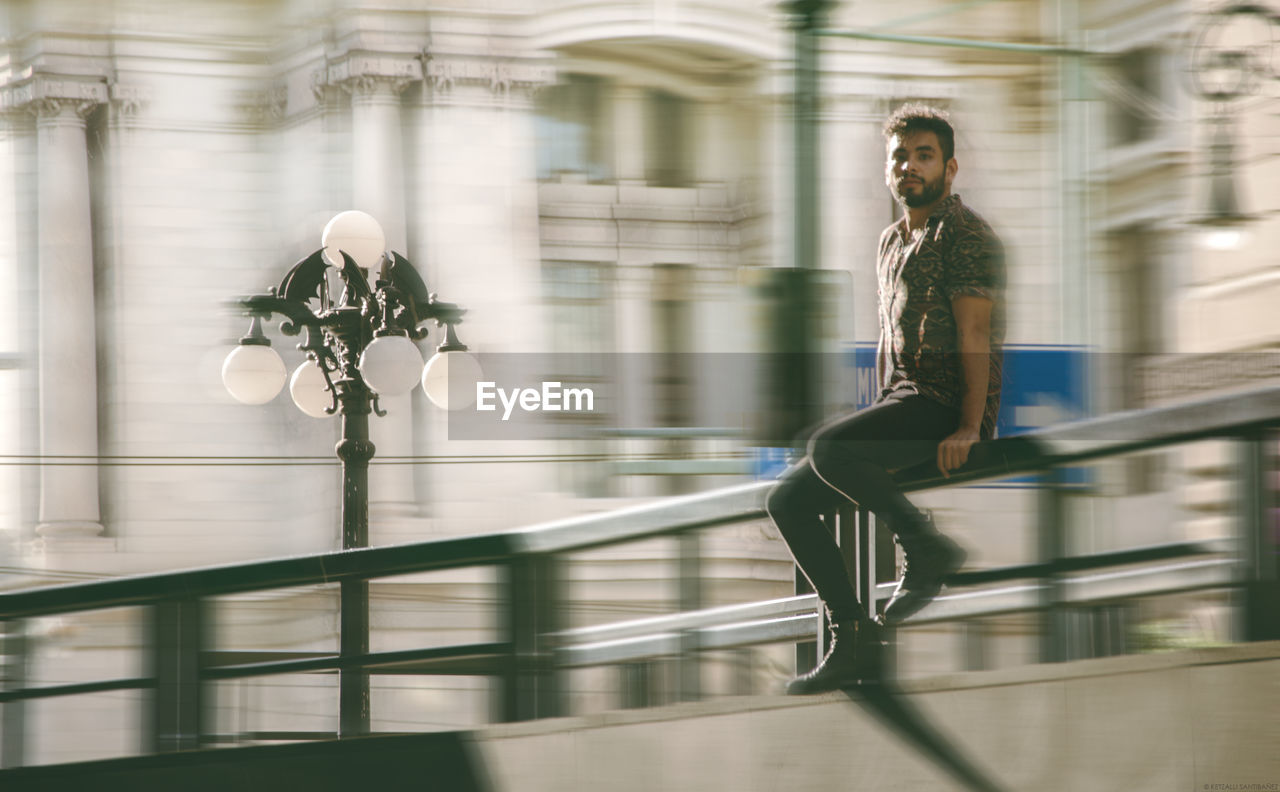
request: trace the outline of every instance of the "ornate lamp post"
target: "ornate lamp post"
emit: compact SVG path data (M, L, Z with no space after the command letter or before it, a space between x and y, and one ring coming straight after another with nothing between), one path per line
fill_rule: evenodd
M1275 60L1276 36L1280 29L1280 15L1266 6L1250 3L1230 3L1210 12L1196 32L1189 55L1188 77L1192 94L1213 105L1211 141L1209 147L1209 188L1203 213L1191 221L1203 230L1202 242L1208 247L1221 250L1234 249L1244 241L1244 225L1256 218L1240 211L1235 183L1234 107L1243 99L1258 92L1262 82L1280 77Z
M466 311L431 294L409 261L396 252L384 252L384 235L378 223L366 213L352 211L339 214L325 227L320 248L294 265L277 286L265 293L239 298L234 304L251 318L250 330L226 359L222 372L224 384L235 399L248 404L266 403L285 386L285 366L260 328L262 321L277 313L285 319L280 328L287 336L306 335L298 346L308 358L290 377L290 391L296 405L311 417L342 415L342 436L335 450L342 463L342 548L348 549L368 546L368 465L376 450L369 438L369 414L385 415L378 406L379 395L396 395L409 391L419 380L432 402L444 408L458 407L463 395L455 369L453 394L449 388L450 361L461 356L464 369L475 365L454 332ZM341 585L340 651L344 657L368 653L368 581L344 581ZM369 684L367 671L340 670L340 736L367 733L369 726ZM445 329L445 338L426 367L414 342L429 334L421 324L432 321ZM330 294L329 268L335 268L344 288L336 301Z

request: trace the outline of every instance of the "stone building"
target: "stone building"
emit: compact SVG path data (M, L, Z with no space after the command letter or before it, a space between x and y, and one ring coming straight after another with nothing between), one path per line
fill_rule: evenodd
M705 0L437 2L333 0L279 2L13 0L0 13L0 455L0 585L3 589L337 548L336 420L305 417L283 396L257 409L235 404L219 383L220 363L245 328L224 301L276 284L288 266L316 248L325 222L342 209L367 210L441 297L469 308L461 335L477 353L746 353L762 349L758 310L749 299L753 271L789 265L791 36L774 4ZM847 350L875 340L874 241L897 212L883 185L882 118L900 102L922 99L948 108L959 130L957 192L994 223L1010 248L1010 346L1088 352L1089 399L1072 405L1030 388L1005 407L1021 426L1166 401L1139 386L1227 354L1275 351L1272 183L1275 114L1254 103L1238 115L1240 187L1259 218L1244 250L1206 253L1187 245L1206 160L1206 108L1178 84L1195 3L1008 0L1000 3L837 4L829 25L864 35L823 38L820 119L821 266L832 271L837 321L828 340ZM446 419L419 392L382 401L388 416L373 420L378 459L372 471L372 542L395 543L512 527L745 479L751 440L712 432L607 434L583 441L450 441ZM1078 550L1105 549L1228 530L1219 451L1201 449L1104 465L1074 511ZM389 647L429 634L473 634L490 582L479 576L375 586L376 623ZM1026 560L1035 546L1027 489L932 492L925 500L987 566ZM574 624L669 610L665 546L583 557ZM708 587L710 604L791 594L788 556L765 525L711 538ZM236 645L320 649L334 642L327 589L228 602ZM123 663L136 613L42 626L44 673L72 678L102 658ZM456 725L484 718L479 681L380 690L386 723ZM245 687L224 695L254 702L222 728L324 727L330 690L305 684L281 691ZM699 374L676 367L643 383L653 427L698 428ZM119 751L92 719L81 719L93 737L67 729L35 749L44 760ZM909 662L919 672L955 666L951 636L925 634ZM992 624L1000 662L1022 662L1034 644L1023 623ZM765 690L786 672L783 654L753 657L743 688ZM711 458L696 477L677 465L635 463L654 454ZM84 705L108 722L133 704L115 699ZM291 367L302 357L274 330L273 340ZM545 460L580 453L609 463ZM1037 52L1036 44L1090 53Z

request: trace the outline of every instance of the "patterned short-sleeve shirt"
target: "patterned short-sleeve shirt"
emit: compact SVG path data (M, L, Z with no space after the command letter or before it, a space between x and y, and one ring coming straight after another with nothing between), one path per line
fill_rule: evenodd
M979 215L963 205L957 193L942 199L921 230L909 232L904 218L885 229L880 238L878 264L881 381L879 400L911 392L960 409L964 391L964 379L958 347L958 334L951 302L955 296L972 295L993 300L988 395L980 433L983 439L994 437L1002 378L1002 346L1005 330L1004 304L1005 266L1003 246L993 230Z

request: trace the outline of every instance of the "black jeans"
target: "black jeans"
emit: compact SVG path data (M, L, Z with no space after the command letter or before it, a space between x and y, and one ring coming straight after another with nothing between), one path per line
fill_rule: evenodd
M924 515L901 493L890 473L935 458L939 442L958 428L959 411L921 396L908 395L881 401L865 409L837 417L821 425L808 439L806 457L785 471L766 499L766 510L778 528L799 566L831 613L832 622L843 621L864 616L836 541L819 516L833 511L851 501L888 521L891 529L900 534L921 523Z

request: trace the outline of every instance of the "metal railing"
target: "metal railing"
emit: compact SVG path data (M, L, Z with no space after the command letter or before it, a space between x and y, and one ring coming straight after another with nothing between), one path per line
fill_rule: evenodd
M0 702L4 709L3 766L22 764L22 703L32 700L113 690L145 689L146 749L158 752L189 749L221 740L209 730L208 682L239 678L357 668L372 674L462 674L495 677L495 716L504 721L564 714L563 672L571 668L669 656L694 658L699 651L781 642L812 642L821 631L819 602L811 595L703 610L697 588L698 535L703 529L764 518L763 501L772 483L759 482L617 511L491 534L351 550L25 590L0 595L7 672ZM946 480L919 470L898 475L907 490L915 491L1030 473L1037 477L1039 557L1036 563L957 574L948 591L908 623L950 621L1019 611L1041 614L1041 660L1066 660L1066 609L1079 604L1205 588L1236 587L1243 595L1241 639L1277 639L1280 600L1274 540L1266 529L1274 503L1266 444L1280 421L1280 387L1163 408L1108 416L976 445L968 465ZM469 567L490 567L499 571L498 641L362 654L215 651L210 645L213 597ZM1071 558L1065 550L1064 500L1069 490L1061 472L1065 467L1113 456L1211 438L1239 440L1239 536L1231 540L1179 543ZM561 562L567 554L657 537L679 537L678 574L683 582L679 614L566 631L561 623ZM139 676L51 686L28 685L22 624L25 619L126 606L145 607L149 626L146 671ZM886 598L893 584L877 580L876 532L864 512L836 520L864 604ZM697 665L691 662L681 671L687 693L697 694ZM291 733L279 739L348 735Z

